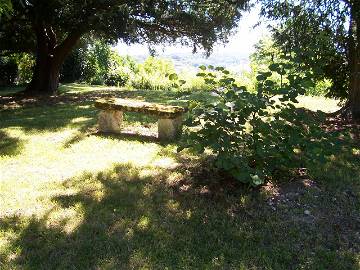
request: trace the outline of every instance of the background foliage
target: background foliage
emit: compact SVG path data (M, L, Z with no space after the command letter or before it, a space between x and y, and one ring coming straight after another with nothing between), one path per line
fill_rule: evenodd
M302 0L298 1L270 0L260 0L261 6L261 13L263 17L272 21L271 25L272 37L274 42L272 47L275 47L283 53L295 55L313 71L316 78L319 82L331 81L327 95L343 99L347 98L349 86L349 76L350 72L349 65L349 23L350 7L354 1Z

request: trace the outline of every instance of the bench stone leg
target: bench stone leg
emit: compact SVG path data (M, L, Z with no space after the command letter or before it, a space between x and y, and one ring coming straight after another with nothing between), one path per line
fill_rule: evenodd
M121 131L121 127L123 119L123 113L122 111L112 110L104 110L99 113L98 123L100 132L105 132L118 133Z
M163 141L172 140L181 135L182 121L182 116L172 119L159 119L158 122L158 135L159 139Z

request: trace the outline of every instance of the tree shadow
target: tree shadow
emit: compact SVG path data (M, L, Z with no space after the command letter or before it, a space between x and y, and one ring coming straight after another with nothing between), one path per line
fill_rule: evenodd
M180 96L175 92L164 93L141 91L134 91L106 92L105 93L94 91L90 92L75 94L67 94L63 96L50 97L46 98L31 98L16 100L3 99L0 103L0 108L3 109L0 116L1 126L5 127L20 126L27 130L53 130L60 129L72 123L74 119L82 117L91 119L92 124L96 121L98 111L94 106L94 102L97 98L106 97L134 98L152 102L172 103L172 98ZM124 117L126 121L131 122L154 123L157 119L154 117L139 113L131 113L127 112Z
M315 225L300 221L293 221L273 211L253 194L240 196L229 196L216 198L207 196L200 192L196 194L186 189L175 190L165 184L171 175L171 170L158 171L151 177L144 175L144 168L138 168L128 164L119 164L111 170L94 174L88 173L76 178L69 179L64 184L65 189L78 191L55 195L52 199L57 205L42 218L23 218L19 216L1 219L0 230L11 231L16 234L9 243L9 250L17 253L2 254L1 259L5 268L47 269L180 269L246 269L259 268L298 269L304 267L310 269L357 269L356 254L349 249L341 250L341 237L330 239L332 246L329 250L326 235L333 230L317 231ZM75 218L66 216L55 222L51 222L51 216L62 217L57 211L69 212L79 208L78 224L71 226Z
M342 219L349 206L358 204L359 198L351 199L337 195L338 203L326 202L330 207L319 209L320 220L304 217L302 208L279 208L275 211L256 191L236 192L221 191L220 185L210 186L219 177L213 174L208 164L198 166L163 170L159 168L141 168L126 164L119 164L112 169L99 173L89 173L69 179L64 184L64 192L51 194L55 207L42 217L26 217L19 215L11 217L0 216L0 236L9 235L0 253L0 269L18 268L31 269L139 269L143 268L176 269L264 269L358 269L357 255L360 249L356 235L358 223L357 216L350 215L344 218L344 230L328 220L334 217ZM54 130L70 125L85 131L87 127L94 123L95 112L89 103L15 109L10 112L2 112L1 127L22 127L27 130ZM108 136L123 140L139 140L145 142L150 138L121 134ZM357 169L346 160L341 166L349 167L352 173ZM66 143L70 145L83 137L74 138ZM79 122L74 120L85 115L89 118ZM327 212L332 206L337 206L336 211ZM343 241L349 236L355 236L349 241ZM179 163L187 163L179 159Z
M4 128L20 127L26 131L55 131L60 130L67 126L76 128L85 124L91 125L95 123L94 118L96 113L95 109L91 108L90 104L59 104L50 106L46 105L14 108L14 109L3 110L0 115L0 126Z
M21 139L9 136L6 132L0 130L0 156L4 155L5 156L15 156L20 154L24 144L23 140L21 140Z
M122 132L117 134L100 132L99 132L92 134L102 138L109 138L118 140L135 141L141 142L144 143L161 143L157 136L153 134L143 134L135 133L128 131L124 131Z

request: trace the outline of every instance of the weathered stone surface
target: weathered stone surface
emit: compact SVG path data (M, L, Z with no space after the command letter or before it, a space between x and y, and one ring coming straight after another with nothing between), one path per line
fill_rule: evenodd
M133 100L113 98L108 99L100 99L95 102L95 107L101 110L99 117L99 130L102 132L108 132L121 133L121 125L123 118L123 112L138 112L156 116L159 118L158 123L158 135L159 139L165 141L172 140L181 135L182 121L182 116L186 109L178 106L169 106Z
M120 133L123 119L123 113L122 111L114 110L104 110L99 113L98 123L99 127L99 131L104 132Z
M158 122L158 135L159 139L165 141L174 139L181 135L182 123L182 116L179 116L179 117L171 119L165 119L167 118L159 119Z
M127 111L132 112L141 112L147 114L156 116L163 119L167 118L168 119L176 118L182 115L186 110L185 108L177 106L170 106L139 101L135 100L114 98L107 99L100 99L95 102L95 107L102 110L119 110L125 112Z

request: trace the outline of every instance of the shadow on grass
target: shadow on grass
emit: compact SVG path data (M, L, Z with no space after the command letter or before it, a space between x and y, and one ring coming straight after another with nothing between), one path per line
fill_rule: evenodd
M26 132L53 132L60 131L66 128L77 129L76 133L64 143L64 147L66 148L97 132L97 117L98 111L94 108L92 103L75 104L60 104L51 106L27 107L1 111L0 114L0 128L20 128ZM110 137L121 140L138 140L144 142L158 142L157 134L149 129L150 125L155 125L158 120L154 117L138 113L124 113L124 126L125 132L119 135L103 134L95 134L97 135ZM12 154L12 151L17 149L20 145L20 140L13 138L7 137L0 144L2 148L0 152ZM147 134L136 134L138 128L131 127L134 125L141 126Z
M335 233L331 227L326 227L322 232L317 230L316 224L292 220L270 209L257 196L241 194L216 198L207 196L203 192L195 193L188 188L180 188L178 192L165 184L171 172L158 170L152 177L144 176L143 169L127 164L121 164L110 170L96 174L87 173L80 177L70 179L63 184L67 190L80 190L75 193L65 192L52 198L57 206L41 219L16 217L3 218L0 222L0 231L8 231L12 236L8 244L7 252L0 256L2 269L24 268L29 269L253 269L300 269L359 269L355 256L356 252L342 245L341 235L328 239L328 233ZM60 209L65 212L80 209L79 218L67 217L53 223L49 217L54 214L61 217L56 211ZM73 220L79 220L78 224Z
M184 94L173 91L164 92L154 91L102 91L98 90L81 93L66 93L62 96L50 97L47 99L40 99L34 98L27 101L22 100L18 101L8 100L3 100L2 103L3 108L10 108L0 111L0 126L5 128L14 126L23 128L26 130L37 130L41 131L52 130L57 130L69 125L76 126L81 125L72 122L78 118L88 118L88 122L95 123L98 111L94 106L93 102L98 98L107 96L123 98L132 98L152 102L156 102L168 104L181 104L182 102L178 100ZM126 113L124 121L132 122L153 123L158 120L154 117L138 113Z
M22 86L13 86L5 87L1 86L0 89L0 97L3 96L9 96L14 95L24 90L24 87Z
M0 116L0 127L4 128L15 127L20 127L26 131L56 131L68 126L76 128L85 124L93 124L96 111L88 104L81 105L77 104L58 104L60 105L47 106L47 105L32 107L25 107L1 111Z
M1 155L14 156L20 154L21 150L23 147L24 143L21 139L9 136L6 132L0 130L0 157Z
M0 116L0 127L3 128L20 127L27 131L55 131L60 130L66 127L75 128L79 128L90 127L96 124L98 110L94 108L92 103L85 103L80 105L75 103L73 104L33 107L27 107L1 111ZM156 122L156 118L138 113L125 113L125 121L130 123L137 122L148 124Z
M160 103L178 105L186 105L189 99L202 100L209 98L209 93L198 92L190 94L177 91L155 91L114 89L100 87L97 91L90 87L74 84L63 86L59 96L47 97L28 98L20 96L6 97L0 98L0 116L0 128L20 127L26 131L57 131L67 127L79 129L79 133L69 140L68 145L83 139L83 133L87 133L89 128L93 127L96 123L98 110L94 108L94 101L99 98L106 97L128 98ZM124 120L130 124L137 122L146 125L155 123L158 119L139 113L125 113Z
M124 131L118 134L108 133L98 132L92 135L95 135L102 138L109 138L119 140L133 141L137 141L145 143L161 143L156 135L148 135L133 133Z

